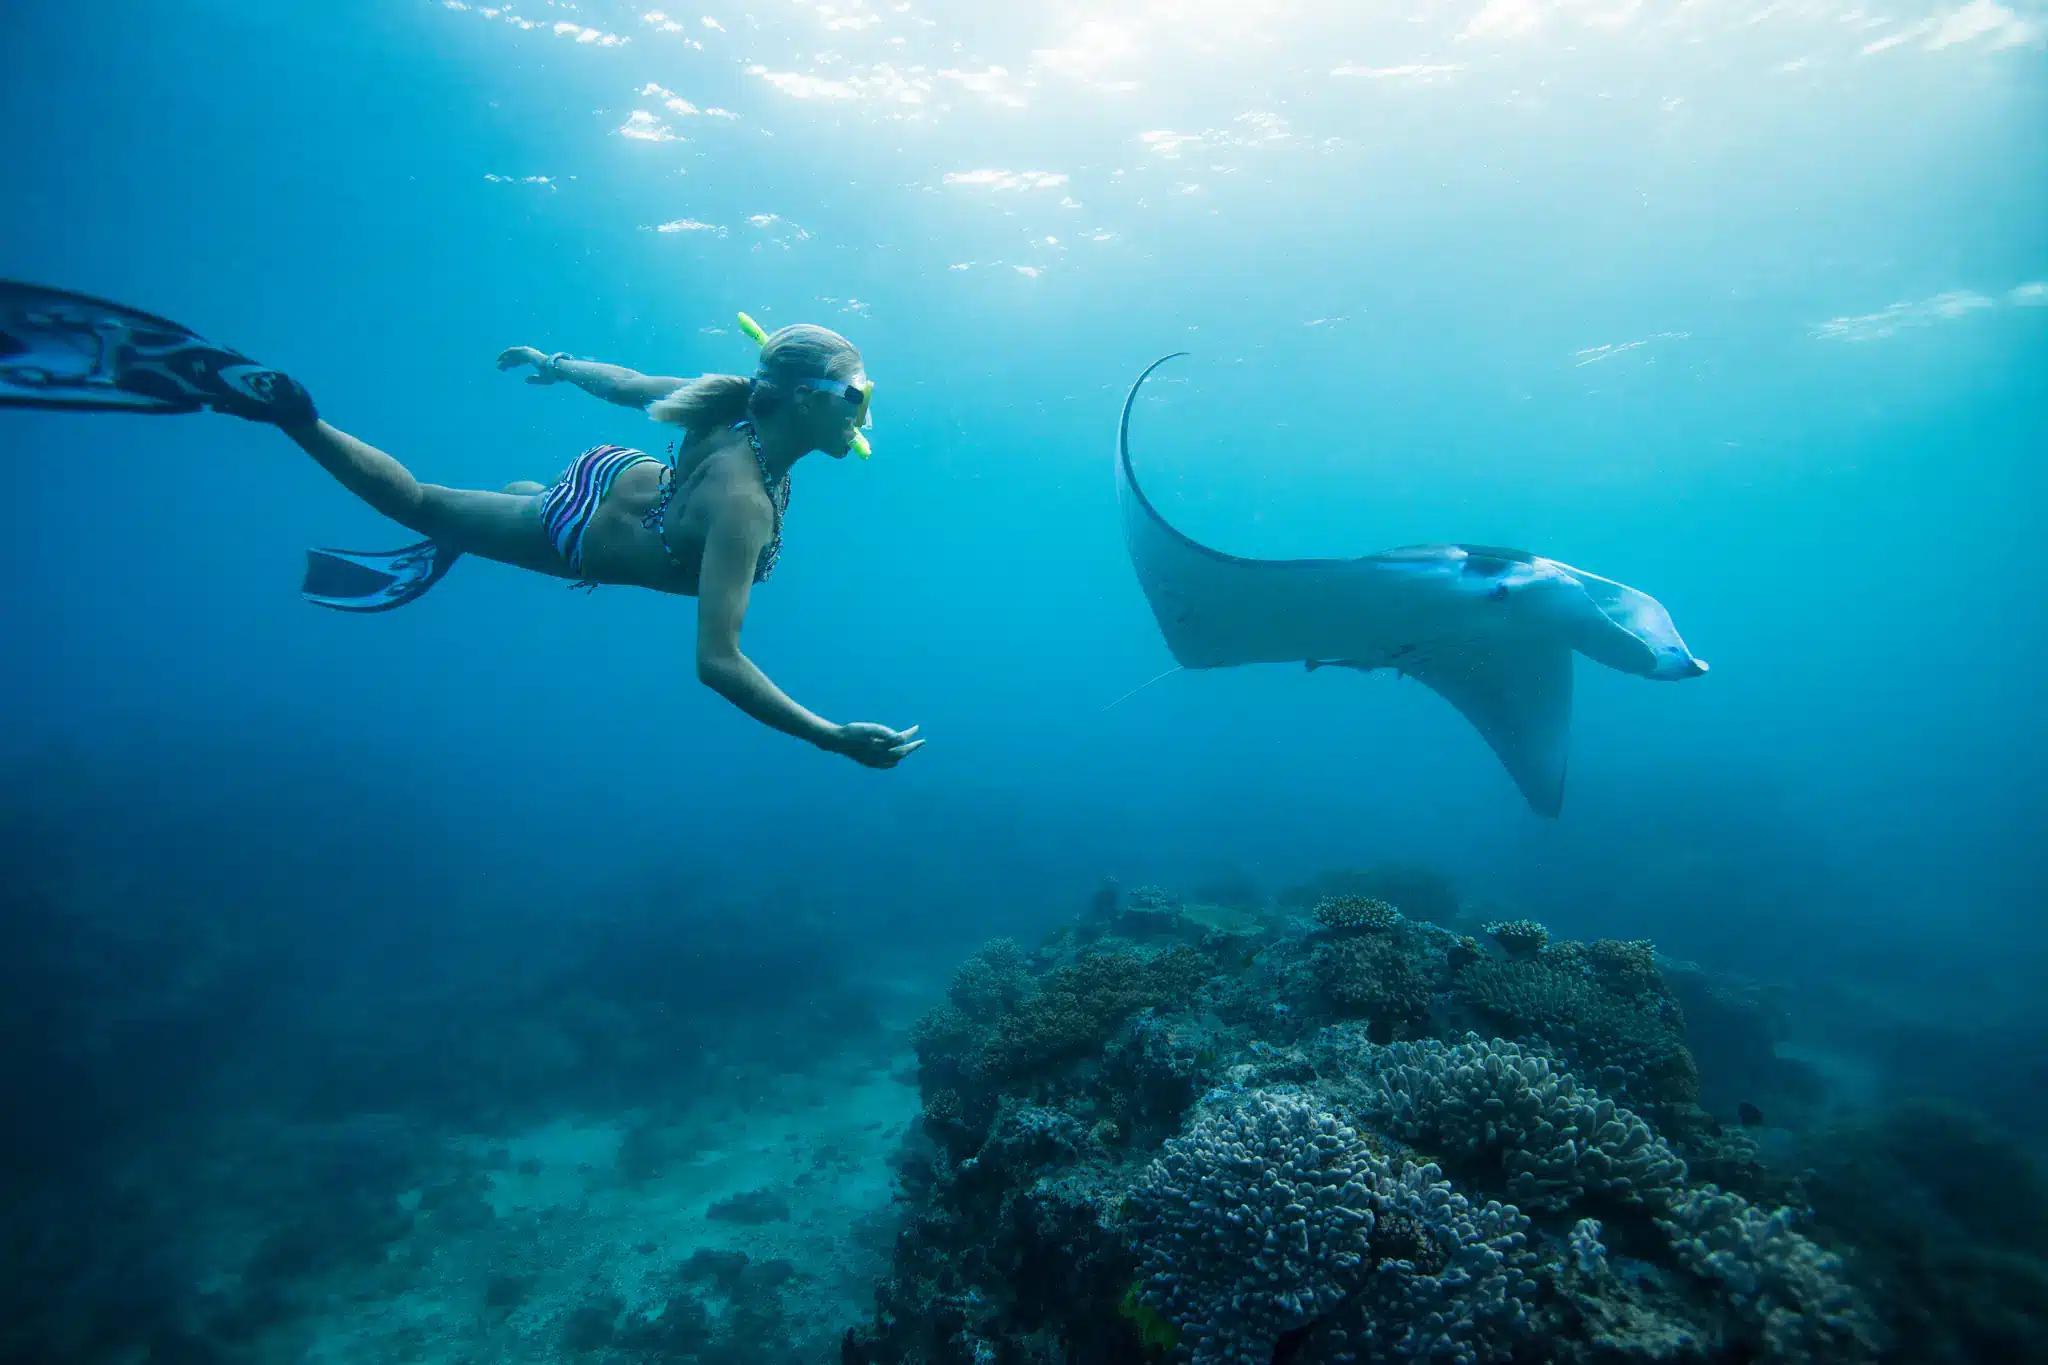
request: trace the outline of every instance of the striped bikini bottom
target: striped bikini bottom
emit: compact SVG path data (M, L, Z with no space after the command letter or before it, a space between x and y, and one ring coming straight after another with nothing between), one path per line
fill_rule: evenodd
M661 461L639 450L612 445L598 445L578 455L554 486L541 495L540 513L548 537L566 565L579 579L583 577L582 542L588 524L619 475L641 463L657 463Z

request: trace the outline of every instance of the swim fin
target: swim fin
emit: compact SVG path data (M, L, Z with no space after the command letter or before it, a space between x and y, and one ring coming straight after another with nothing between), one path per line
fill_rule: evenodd
M304 425L318 418L311 396L296 381L233 350L210 343L174 322L100 299L26 283L0 280L0 406L177 414L209 408L249 420L280 426Z
M338 610L363 613L389 611L415 600L441 579L462 553L426 540L391 552L363 552L327 549L309 549L301 594L308 602Z

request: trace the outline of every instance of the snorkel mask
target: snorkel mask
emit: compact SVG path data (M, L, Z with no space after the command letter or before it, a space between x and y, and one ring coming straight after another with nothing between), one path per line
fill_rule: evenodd
M850 448L864 460L871 458L872 448L861 430L871 426L870 412L874 383L864 378L858 383L821 377L788 378L776 376L797 387L809 388L841 398L856 406L855 428ZM743 311L736 315L740 331L759 346L765 346L769 337L756 321Z

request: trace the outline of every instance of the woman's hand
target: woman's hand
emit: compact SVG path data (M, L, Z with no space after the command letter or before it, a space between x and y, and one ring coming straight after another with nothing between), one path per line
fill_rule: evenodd
M855 722L838 726L825 747L872 768L885 769L894 767L906 756L922 746L925 741L915 738L920 727L914 726L900 732L876 723Z
M511 370L521 365L531 365L537 372L526 377L525 382L532 385L550 385L558 382L558 376L551 372L548 363L550 356L531 347L515 346L503 351L497 359L497 368L501 371Z

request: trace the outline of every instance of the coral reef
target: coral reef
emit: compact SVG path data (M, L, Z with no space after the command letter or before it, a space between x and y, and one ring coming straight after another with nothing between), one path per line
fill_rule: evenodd
M912 1029L912 1043L921 1064L929 1074L948 1068L957 1068L959 1052L976 1034L975 1022L948 1001L935 1006L919 1017Z
M1314 907L1313 918L1321 927L1334 932L1387 932L1398 928L1403 922L1403 914L1387 901L1366 897L1327 897Z
M1186 1136L1171 1140L1126 1201L1127 1230L1139 1249L1143 1302L1174 1322L1183 1340L1192 1341L1195 1365L1268 1359L1281 1335L1329 1312L1358 1290L1371 1270L1377 1185L1386 1179L1385 1167L1351 1130L1303 1100L1254 1092L1230 1110L1198 1119Z
M1076 1157L1088 1137L1079 1121L1062 1111L1029 1104L1005 1104L979 1152L971 1160L1011 1172L1022 1172Z
M1103 1052L1101 1081L1108 1095L1108 1113L1099 1120L1099 1136L1105 1140L1143 1147L1153 1146L1175 1132L1196 1100L1204 1063L1197 1029L1147 1011L1134 1018Z
M227 938L101 950L88 928L31 907L13 965L17 1089L64 1103L25 1111L32 1158L7 1186L25 1234L9 1242L0 1359L248 1362L301 1356L309 1339L363 1357L774 1365L828 1358L851 1322L842 1359L879 1365L1360 1365L1371 1362L1930 1362L2048 1359L2048 1181L2014 1141L1939 1106L1917 1106L1798 1139L1801 1074L1777 1060L1778 1009L1766 991L1660 957L1644 942L1480 935L1476 916L1448 926L1382 885L1350 884L1283 911L1238 888L1103 896L1083 932L989 942L913 1007L890 978L881 1029L854 991L819 1006L844 944L771 943L595 905L528 973L395 990L386 972L357 1000L310 999L301 1036L271 1050L293 1066L266 1137L233 1112L172 1142L148 1089L216 1076L174 1112L196 1119L265 1054L244 1045L217 1072L183 1057L254 1031L228 990L276 974ZM97 1199L38 1186L109 1149L127 1154ZM106 995L162 977L131 1018L85 1018L60 992ZM1689 1069L1716 1071L1720 1131L1685 1110ZM58 1159L107 1119L141 1141ZM780 1104L763 1105L761 1080L811 1061ZM914 1074L902 1063L902 1024L922 1006ZM705 1091L732 1101L730 1124L703 1119ZM2030 1053L2007 1059L2016 1093L2031 1089ZM1942 1035L1985 1070L1990 1042ZM873 1176L887 1160L899 1179L893 1209ZM65 1069L117 1094L101 1108ZM603 1122L560 1121L587 1102ZM831 1054L861 1028L873 1045Z
M1534 921L1521 919L1512 921L1493 921L1485 924L1482 930L1512 956L1532 956L1547 946L1550 936L1546 927Z
M1185 997L1207 976L1199 959L1189 950L1175 948L1148 960L1128 952L1090 953L1054 973L1037 993L998 1019L993 1034L983 1043L980 1065L996 1077L1018 1077L1100 1049L1123 1019L1148 1006Z
M1755 1143L1716 1127L1688 1102L1685 1021L1646 942L1542 942L1518 957L1433 924L1376 910L1332 912L1313 925L1279 909L1256 934L1191 933L1189 917L1110 920L1092 940L1059 935L1021 968L1029 981L978 1017L952 1000L931 1011L917 1033L927 1117L903 1164L910 1214L871 1321L848 1336L844 1360L882 1365L984 1365L995 1362L1359 1365L1414 1361L1696 1362L1861 1360L1880 1336L1845 1265L1795 1225L1795 1214L1687 1179L1695 1154L1717 1171L1755 1164Z
M1451 1047L1437 1040L1396 1044L1373 1055L1364 1102L1369 1112L1403 1140L1504 1176L1507 1196L1525 1208L1564 1210L1594 1195L1612 1203L1664 1205L1686 1180L1686 1165L1640 1116L1586 1089L1548 1057L1518 1045L1469 1035L1465 1042Z
M1459 917L1459 898L1453 885L1434 869L1414 863L1383 863L1364 869L1332 869L1319 874L1308 882L1286 889L1278 899L1283 908L1309 908L1328 898L1354 897L1379 900L1398 908L1407 918L1451 927Z
M1685 1266L1699 1276L1719 1282L1763 1359L1792 1365L1846 1365L1875 1359L1879 1346L1877 1322L1844 1276L1841 1259L1791 1227L1795 1214L1785 1207L1767 1213L1742 1198L1707 1185L1678 1195L1658 1225L1670 1234L1674 1251Z
M1121 919L1122 927L1143 930L1163 929L1170 926L1183 913L1183 899L1171 892L1155 886L1142 886L1131 891L1125 899Z
M1041 962L1043 976L1030 975L1031 961L1005 941L983 948L956 977L948 1000L926 1011L913 1029L927 1134L956 1159L970 1156L984 1142L1005 1098L1069 1101L1099 1142L1127 1142L1133 1133L1151 1133L1153 1142L1172 1130L1196 1095L1194 1051L1152 1014L1186 1007L1210 978L1214 965L1205 954L1182 943L1140 950L1125 939L1116 947L1085 946L1065 961Z
M948 1001L969 1020L985 1022L1016 1006L1030 990L1026 955L1013 939L993 939L957 969L948 991Z
M1591 966L1579 945L1546 947L1536 958L1476 959L1457 970L1453 990L1458 1001L1513 1035L1542 1037L1576 1070L1605 1092L1624 1094L1647 1106L1693 1105L1700 1095L1697 1067L1685 1045L1683 1015L1663 988L1644 984L1634 972L1632 956L1619 959L1632 965L1622 979L1634 989L1622 994Z
M1653 944L1646 940L1625 941L1605 939L1584 944L1583 955L1592 974L1615 993L1631 998L1663 989L1655 964Z
M1148 1168L1125 1204L1126 1230L1140 1249L1141 1301L1174 1324L1195 1365L1266 1365L1283 1335L1320 1323L1321 1349L1408 1360L1502 1358L1508 1337L1527 1320L1521 1296L1537 1287L1520 1275L1525 1220L1511 1207L1492 1202L1476 1209L1441 1180L1436 1167L1382 1158L1332 1115L1293 1095L1252 1092L1220 1111L1203 1115Z
M1378 935L1317 946L1309 964L1332 1015L1368 1019L1374 1022L1377 1041L1408 1035L1427 1020L1431 1001L1430 983L1416 964L1412 953Z
M933 1091L925 1098L922 1108L922 1119L930 1128L959 1123L963 1115L962 1101L958 1092L950 1088L940 1088Z
M1581 1275L1596 1277L1607 1272L1607 1250L1601 1239L1603 1229L1599 1219L1583 1218L1573 1225L1568 1235L1568 1243L1571 1264Z
M1139 886L1126 893L1111 879L1099 888L1079 922L1059 932L1056 937L1070 936L1082 944L1092 943L1107 936L1129 940L1156 941L1172 937L1188 943L1200 940L1205 927L1189 914L1191 908L1180 894L1157 886ZM1216 906L1202 906L1203 910L1215 910Z

